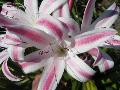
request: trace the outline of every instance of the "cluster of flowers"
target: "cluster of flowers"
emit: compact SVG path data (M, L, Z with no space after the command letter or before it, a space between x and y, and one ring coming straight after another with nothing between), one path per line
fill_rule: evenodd
M88 2L85 9L83 18L82 23L80 28L78 23L71 18L70 12L72 7L73 1L71 0L43 0L39 8L38 7L38 0L24 0L24 4L25 10L23 11L10 3L6 3L2 6L2 10L0 16L0 27L6 29L5 34L0 34L0 47L5 49L0 53L0 64L2 64L2 70L4 74L8 79L13 81L17 81L22 80L14 75L9 71L7 64L9 58L15 62L17 62L25 73L30 73L44 67L43 73L38 86L38 90L55 90L60 80L65 69L72 77L81 82L84 82L94 75L95 71L90 67L89 63L91 60L87 57L82 60L78 55L82 53L87 53L86 52L94 58L94 62L92 63L92 67L98 67L101 72L103 72L113 67L114 63L109 55L99 49L101 47L106 47L115 48L120 46L120 36L116 35L117 31L111 27L119 15L119 7L114 3L97 19L91 24L95 4L95 0L88 0ZM25 56L24 53L26 48L35 46L38 50L29 54Z

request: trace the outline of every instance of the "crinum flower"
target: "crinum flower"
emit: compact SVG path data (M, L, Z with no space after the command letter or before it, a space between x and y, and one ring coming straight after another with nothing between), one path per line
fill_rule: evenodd
M4 4L3 3L2 10L0 16L0 25L1 27L6 29L5 34L1 35L0 40L1 41L0 44L1 49L3 49L4 50L0 53L1 59L0 64L2 64L2 70L4 74L9 80L16 81L21 80L12 74L9 70L7 64L8 58L10 57L13 61L17 62L18 61L23 61L24 59L24 52L25 48L29 46L29 43L33 42L35 42L38 44L37 42L39 42L40 48L44 47L49 43L51 42L53 37L56 37L57 39L61 39L61 36L59 36L59 33L61 33L63 29L63 27L60 22L60 21L57 20L52 18L53 17L49 15L45 15L45 16L42 14L50 14L59 7L67 1L64 0L60 1L56 1L53 5L48 8L47 9L46 6L40 8L39 12L38 13L37 0L34 1L30 0L24 0L24 5L22 8L24 9L25 7L25 12L14 6L16 5L9 2ZM23 27L24 27L23 29L27 30L28 28L33 30L26 31L30 34L28 36L28 33L25 37L27 36L26 40L22 39L24 38L19 37L15 34L10 31L9 31L7 27L15 27L16 30L16 26ZM53 22L57 24L54 24L53 24L50 22L49 21L43 25L42 24L38 26L37 23L37 22L40 18L39 19L39 15L43 16L44 16L43 19L46 18L54 19L53 20ZM45 32L49 32L50 35L49 35L42 31L39 31L39 28L41 27L47 31ZM45 7L47 13L42 13L43 9L45 10ZM70 6L71 8L71 1L68 2ZM72 21L70 22L75 22L75 21L71 19ZM72 24L74 29L74 28L77 28ZM49 23L50 24L48 26L47 23ZM57 25L55 25L58 24L59 26L58 28ZM25 31L21 33L24 33L25 35ZM65 4L65 8L67 7ZM37 33L36 30L33 29L37 29ZM56 31L57 29L58 31L58 32ZM19 31L21 32L20 29ZM71 25L71 23L69 24ZM27 44L26 42L27 40ZM31 44L30 46L32 46ZM62 7L61 8L62 10ZM31 37L32 36L34 37ZM38 37L35 37L36 36ZM30 39L30 42L29 41Z
M38 9L38 5L37 0L31 1L33 0L24 0L25 6L26 6L25 13L20 11L21 13L18 12L14 13L14 18L16 15L16 18L12 19L12 20L0 15L0 25L6 27L7 31L12 33L18 36L22 41L30 44L36 47L41 50L39 50L25 56L25 60L21 62L18 62L25 73L28 73L33 72L43 67L44 67L43 73L40 80L38 87L38 90L54 90L57 86L61 78L64 71L64 69L74 78L79 81L84 82L89 79L93 75L94 75L95 71L81 59L77 56L77 54L86 52L94 48L100 46L98 45L104 42L117 33L117 31L111 28L96 28L93 30L87 32L81 33L79 27L79 26L70 16L68 5L67 1L63 0L54 0L56 1L50 0L44 0L41 4L39 10ZM8 12L11 13L12 9ZM23 20L27 20L25 22L25 24ZM21 17L20 20L18 17ZM18 11L18 8L17 10L14 11ZM23 16L26 15L27 13L27 16ZM31 18L27 17L30 16Z
M18 36L25 42L29 43L34 46L41 50L39 50L30 54L26 56L25 55L25 60L22 62L18 62L22 68L25 73L28 73L33 72L43 67L44 67L43 73L41 77L41 79L39 83L38 90L54 90L59 82L65 69L69 74L77 80L83 82L84 82L89 79L93 74L94 76L95 71L81 59L77 56L77 54L86 52L94 48L99 46L100 44L101 43L107 40L112 36L116 35L116 30L109 28L97 28L94 30L82 33L79 30L79 25L71 18L70 17L69 10L67 3L59 5L62 6L56 9L52 9L54 4L55 6L57 1L48 0L44 0L41 4L40 6L39 13L35 13L40 16L38 18L32 26L27 25L27 27L24 25L6 25L6 28L11 32ZM36 4L31 1L31 2L26 5L31 5L31 7L27 7L28 11L30 11L31 10L32 5ZM7 22L7 20L3 17L2 19ZM35 12L37 8L34 8ZM50 14L51 9L53 10ZM50 6L50 10L48 9Z

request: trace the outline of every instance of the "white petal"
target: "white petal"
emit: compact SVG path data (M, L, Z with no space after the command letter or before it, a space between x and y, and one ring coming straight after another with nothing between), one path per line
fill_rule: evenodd
M91 78L91 76L95 74L95 71L90 67L81 59L75 54L71 52L69 52L69 57L67 59L65 65L66 63L66 69L69 74L74 78L79 81L84 82L89 79Z
M94 60L93 66L95 66L99 64L103 63L103 60L101 60L102 56L102 54L100 50L98 49L100 48L94 48L88 51L88 53L93 57L95 61Z
M80 31L80 30L79 26L77 22L71 18L61 17L58 18L64 25L65 23L66 29L65 29L68 33L68 35L73 36L77 35Z
M114 22L115 22L119 15L119 13L120 11L118 6L116 6L116 3L114 3L101 15L100 16L98 19L94 21L90 28L93 29L94 28L107 27L111 27Z
M113 36L106 41L100 44L101 47L112 48L119 48L120 46L120 36L119 35L115 35Z
M13 45L9 46L7 50L10 57L13 61L23 61L24 60L24 56L25 48L17 46L11 46Z
M42 74L38 87L38 90L55 90L57 86L58 85L64 71L65 65L64 60L59 60L59 58L50 58L49 60L51 61L47 62L47 68L46 66L43 72L43 76Z
M7 50L3 50L5 51L0 52L0 64L4 61L8 59L8 55Z
M46 48L42 50L36 51L26 56L25 57L24 61L22 62L18 62L24 72L25 73L29 73L34 72L39 69L45 66L46 64L46 63L50 57L54 54L51 49L51 47L47 47L49 48Z
M99 46L99 44L107 40L112 36L116 34L116 30L109 28L101 28L97 29L94 29L96 30L86 32L82 34L76 36L75 39L75 47L74 48L80 53L86 52L87 51L98 46Z
M14 6L10 3L5 3L7 4L3 4L1 14L6 16L7 17L14 20L18 21L20 22L16 22L20 24L28 25L32 22L30 17L25 14L25 12Z
M35 28L30 27L26 26L6 26L8 31L9 31L19 36L23 42L25 42L30 43L30 44L35 46L39 48L42 48L48 45L54 41L54 39L49 35L42 31Z
M2 35L0 35L0 47L4 47L7 48L8 46L9 45L5 44L6 38L6 34Z
M22 43L22 40L20 39L21 38L16 35L8 31L6 33L6 39L4 43L10 45L18 45Z
M37 19L39 15L38 10L38 0L24 0L24 6L26 7L25 12L28 14L26 15L30 15L30 17L34 20L36 20Z
M97 0L88 0L88 2L85 9L83 18L81 26L81 32L83 32L87 31L90 25L92 20L93 12L95 5L95 1Z
M38 27L39 28L50 35L54 37L56 38L54 39L59 39L60 40L67 34L67 30L65 30L64 25L58 20L54 17L53 17L50 15L43 15L41 14L39 18L36 22Z
M110 69L114 66L114 63L112 59L107 53L103 52L102 51L102 56L101 60L103 60L103 63L98 65L98 67L100 71L100 72L104 72Z
M41 5L39 11L39 13L50 14L59 8L59 7L67 2L67 0L57 0L53 2L50 2L50 6L49 4L48 6L49 3L47 1L49 0L44 0ZM46 4L47 2L48 4Z
M66 4L61 5L55 12L54 10L53 16L58 17L68 17L66 18L71 17L70 14L68 3L66 1Z

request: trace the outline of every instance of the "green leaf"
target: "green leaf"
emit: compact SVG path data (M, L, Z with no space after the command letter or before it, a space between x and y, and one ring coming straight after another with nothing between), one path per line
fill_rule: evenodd
M96 85L95 85L94 81L90 80L88 81L82 84L84 85L81 87L83 87L82 90L98 90Z

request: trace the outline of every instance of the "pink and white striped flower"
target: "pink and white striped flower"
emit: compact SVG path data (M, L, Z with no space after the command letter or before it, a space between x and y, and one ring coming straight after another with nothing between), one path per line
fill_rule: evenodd
M60 18L60 20L54 18L50 15L49 14L53 13L56 9L63 5L68 1L64 0L60 1L59 0L54 3L55 2L50 2L53 3L53 7L50 6L49 8L43 7L46 9L46 13L43 13L44 10L39 10L38 12L38 4L37 0L31 1L33 0L24 0L25 12L19 9L12 4L11 3L7 3L3 5L2 10L0 16L0 25L1 27L5 27L6 31L5 30L6 34L2 35L0 39L1 40L0 45L2 49L4 46L4 50L0 53L1 55L1 61L0 65L3 62L2 70L5 75L9 80L16 81L20 80L20 79L14 76L10 72L8 68L7 63L9 56L13 61L17 62L20 61L20 62L24 60L24 51L27 46L28 48L28 44L30 43L32 47L32 44L40 48L44 48L45 47L55 40L59 40L63 39L63 36L66 37L65 34L70 31L65 31L64 28L70 28L72 32L73 30L73 29L78 30L79 30L78 26L77 29L76 28L77 25L73 23L77 23L72 19L71 18L69 23L69 19L64 22L64 18ZM70 6L72 4L68 2ZM41 9L44 5L41 5ZM66 10L65 8L64 13ZM68 23L68 25L65 24ZM15 29L15 34L14 32ZM54 40L52 39L55 38ZM63 19L63 23L62 21ZM26 42L27 40L27 44ZM44 1L43 2L44 4ZM57 6L54 6L55 5ZM66 9L66 6L65 7Z
M55 10L54 8L50 10L48 10L49 7L53 7L50 5L54 5L57 1L48 0L44 0L41 5L39 10L40 13L44 13L45 16L43 16L39 15L39 19L37 21L37 27L40 27L36 29L38 29L45 28L42 31L51 36L51 35L55 37L57 36L61 37L63 34L63 37L58 39L57 40L61 39L61 41L57 41L56 42L56 38L51 39L55 42L51 42L49 43L42 49L32 53L26 56L24 62L21 62L19 63L25 73L28 73L33 72L43 67L44 67L43 73L41 77L41 79L38 86L38 90L54 90L59 82L65 69L69 74L77 80L83 82L91 78L92 75L94 75L95 71L81 59L76 55L79 53L83 53L88 51L96 47L97 47L103 42L109 39L110 37L115 35L117 31L113 29L109 28L95 28L95 30L90 31L82 33L74 28L78 28L77 24L72 22L73 20L70 18L69 13L64 13L64 11L63 7L69 6L65 2L65 6L62 6L52 13L53 16L47 15L45 14L50 14L51 10ZM23 28L25 27L16 26L10 27L12 26L7 26L8 30L16 34L22 38L25 38L27 43L27 38L26 40L28 34L24 34L18 31L20 30L16 29L19 28L27 33L29 33L28 31ZM53 21L62 25L63 25L64 29L62 29L64 34L61 33L58 27L55 27L55 25ZM58 31L54 34L49 31L52 27ZM37 42L37 47L40 48L41 43ZM28 40L32 40L31 36ZM43 10L45 11L46 9L46 12L43 12ZM54 18L58 18L56 19L54 21ZM33 30L29 29L27 29L31 31ZM34 29L34 31L36 31L37 32L38 31ZM45 18L50 17L47 19ZM28 41L30 44L31 42Z
M86 32L86 31L81 33L79 27L79 26L70 16L69 7L67 0L43 0L38 10L38 5L37 0L24 0L24 6L26 7L25 12L14 7L14 6L6 4L3 6L2 15L0 15L0 25L6 28L8 32L13 34L20 38L21 41L32 45L36 47L41 50L39 50L30 54L26 56L25 55L24 61L20 62L18 62L21 67L25 73L28 73L33 72L43 67L44 67L43 73L41 77L41 79L38 86L38 90L55 90L61 78L64 71L64 69L73 77L77 80L83 82L91 78L92 75L94 75L95 71L81 59L77 56L77 54L87 52L92 49L99 46L100 44L104 42L117 33L117 31L111 28L105 28L103 27L99 28L95 28L92 30ZM17 53L13 53L15 54L15 58L17 58ZM4 15L5 15L10 18L7 18L3 16ZM89 29L83 26L85 25L81 26L87 29ZM93 4L92 0L89 1ZM84 21L86 22L87 21L83 19L83 23ZM14 49L10 49L11 51ZM7 10L7 15L6 13ZM20 45L15 45L18 46Z
M102 14L91 24L93 12L95 4L95 0L89 0L86 7L84 14L82 23L81 28L81 33L88 31L89 31L99 28L110 28L114 22L115 22L119 15L120 9L119 11L119 7L115 4L117 3L114 3ZM109 55L104 52L100 50L98 49L100 48L95 47L97 48L94 48L87 52L91 55L92 55L95 60L95 63L94 61L93 66L98 66L98 68L99 68L101 72L103 72L113 67L114 65L114 63L112 59ZM115 46L115 48L120 46L120 36L118 35L114 35L110 37L110 38L99 45L101 47L105 47L110 48L108 47L112 48L110 47L114 48Z

